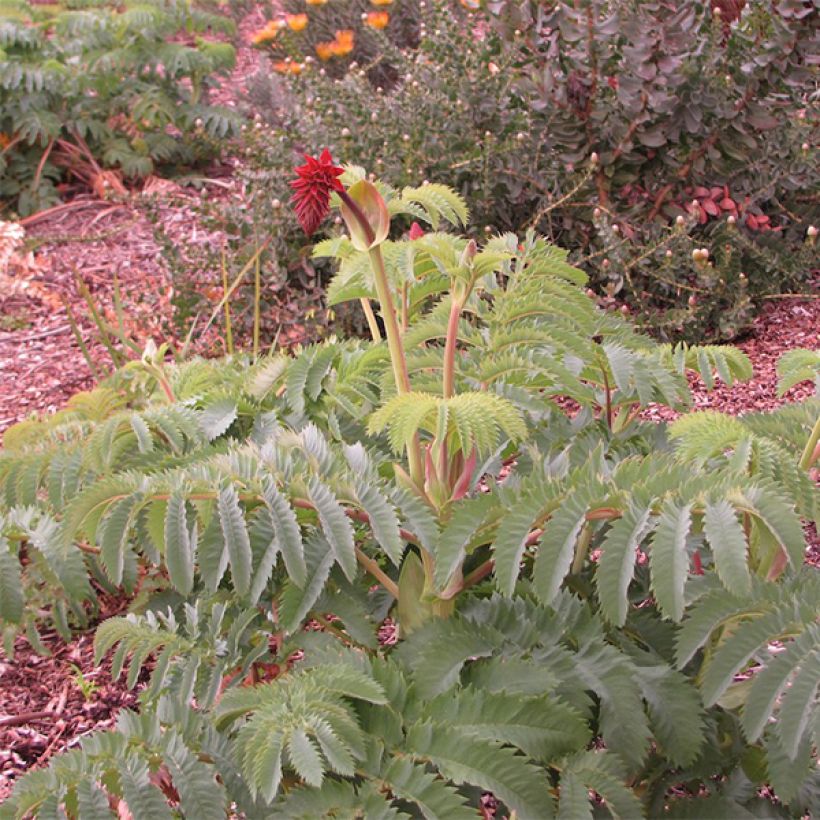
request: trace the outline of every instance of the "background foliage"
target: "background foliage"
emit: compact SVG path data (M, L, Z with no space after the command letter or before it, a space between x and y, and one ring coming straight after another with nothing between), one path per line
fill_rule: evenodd
M311 64L297 77L258 77L250 98L272 128L250 131L249 161L261 190L277 189L279 170L293 161L293 149L316 150L327 145L343 160L367 157L400 185L424 176L453 186L470 202L477 229L519 229L532 224L569 249L606 299L621 298L668 337L733 337L747 324L761 295L804 288L814 275L814 250L805 233L819 217L813 183L817 173L817 123L811 102L817 89L809 55L817 46L816 10L800 4L756 4L730 25L703 3L610 4L591 0L575 7L512 2L490 4L488 11L468 11L454 4L422 3L419 48L398 48L385 37L379 59L396 67L396 83L372 82L367 62L341 76ZM699 265L691 254L705 246L709 260ZM465 32L473 31L470 49L463 48ZM258 213L264 224L266 205L262 196Z
M219 153L219 142L240 129L236 112L209 104L208 94L218 74L224 74L234 65L234 46L205 36L216 33L224 35L234 33L233 23L222 15L210 13L187 3L162 0L126 4L116 8L98 1L65 7L33 5L20 0L5 0L0 7L0 197L23 216L58 202L61 183L79 182L101 196L124 192L123 180L146 177L160 168L190 165Z

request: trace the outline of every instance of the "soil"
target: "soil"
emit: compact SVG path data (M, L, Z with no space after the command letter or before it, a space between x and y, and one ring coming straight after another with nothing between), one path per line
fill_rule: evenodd
M93 631L83 632L67 643L55 633L44 630L41 635L50 655L42 656L35 653L23 637L17 639L13 661L0 652L0 804L10 793L16 780L29 770L44 765L54 754L76 747L84 737L94 731L113 727L120 709L136 707L138 693L145 684L145 675L141 676L134 690L126 689L123 680L113 681L110 674L110 656L98 665L94 663ZM128 604L123 600L104 598L102 602L102 618L119 614Z
M173 278L161 251L160 236L182 248L210 242L217 248L224 237L204 227L197 215L196 198L241 196L227 162L198 193L161 180L152 181L145 192L117 202L84 197L27 221L27 238L36 240L36 247L0 277L0 432L33 412L54 412L75 392L92 387L96 378L78 343L78 333L98 374L111 370L112 363L77 284L77 276L89 290L95 306L112 326L120 322L114 305L115 278L121 294L123 331L139 345L151 338L159 342L174 335ZM14 661L0 652L0 803L10 792L14 783L25 771L45 764L54 754L77 745L89 732L112 726L120 709L136 707L138 690L127 691L123 681L111 681L109 661L94 665L91 630L66 643L55 632L42 635L50 656L38 656L23 638L17 640ZM768 301L740 346L756 365L753 380L707 392L699 378L691 379L696 406L735 413L764 410L811 395L812 386L804 383L777 397L775 363L782 353L795 347L820 348L820 299L792 298ZM258 9L239 24L246 45L239 50L236 70L217 95L219 101L232 106L259 65L259 54L248 46L249 34L264 22ZM293 341L301 341L298 308L285 292L278 303ZM811 528L809 561L820 566L820 539ZM116 614L128 604L120 599L103 602L104 617ZM199 350L217 352L221 340L215 336L198 340ZM669 418L668 410L656 408L647 411L650 418ZM214 272L199 271L199 285L207 287ZM385 641L395 636L387 628Z

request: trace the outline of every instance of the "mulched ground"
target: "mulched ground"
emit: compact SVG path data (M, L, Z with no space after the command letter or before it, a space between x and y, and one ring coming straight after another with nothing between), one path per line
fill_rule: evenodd
M113 726L120 709L137 707L137 694L146 683L142 675L135 690L126 690L123 681L112 682L110 672L110 657L95 666L93 655L93 631L81 633L71 643L65 643L56 633L43 631L43 642L52 655L45 657L35 654L23 638L16 640L13 662L0 651L0 804L10 793L16 780L29 770L45 765L55 754L78 745L83 737L95 731ZM128 602L105 598L102 617L110 617L123 611Z

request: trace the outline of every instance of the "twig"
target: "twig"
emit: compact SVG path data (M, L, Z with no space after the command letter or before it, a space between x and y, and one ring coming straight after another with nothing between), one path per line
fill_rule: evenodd
M29 335L29 336L14 339L15 342L20 344L56 335L59 335L70 329L70 325L66 324L52 329ZM1 336L0 341L6 341Z
M4 718L0 718L0 729L26 724L33 721L49 718L56 718L60 715L55 711L47 710L40 710L38 711L32 711L10 716Z

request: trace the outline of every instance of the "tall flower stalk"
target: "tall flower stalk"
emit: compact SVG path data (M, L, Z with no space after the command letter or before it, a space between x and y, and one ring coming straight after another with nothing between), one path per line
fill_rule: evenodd
M334 165L329 151L325 149L318 158L305 155L306 163L296 169L297 177L291 184L297 218L308 236L313 234L330 211L331 195L336 194L340 201L340 210L354 246L358 250L368 253L386 336L396 388L399 394L410 392L411 387L398 317L380 246L388 237L390 225L389 213L385 202L375 185L366 180L360 180L346 189L339 178L345 169ZM419 491L423 493L424 479L424 466L420 444L417 436L407 449L411 481ZM365 313L373 338L378 341L380 334L368 302Z

